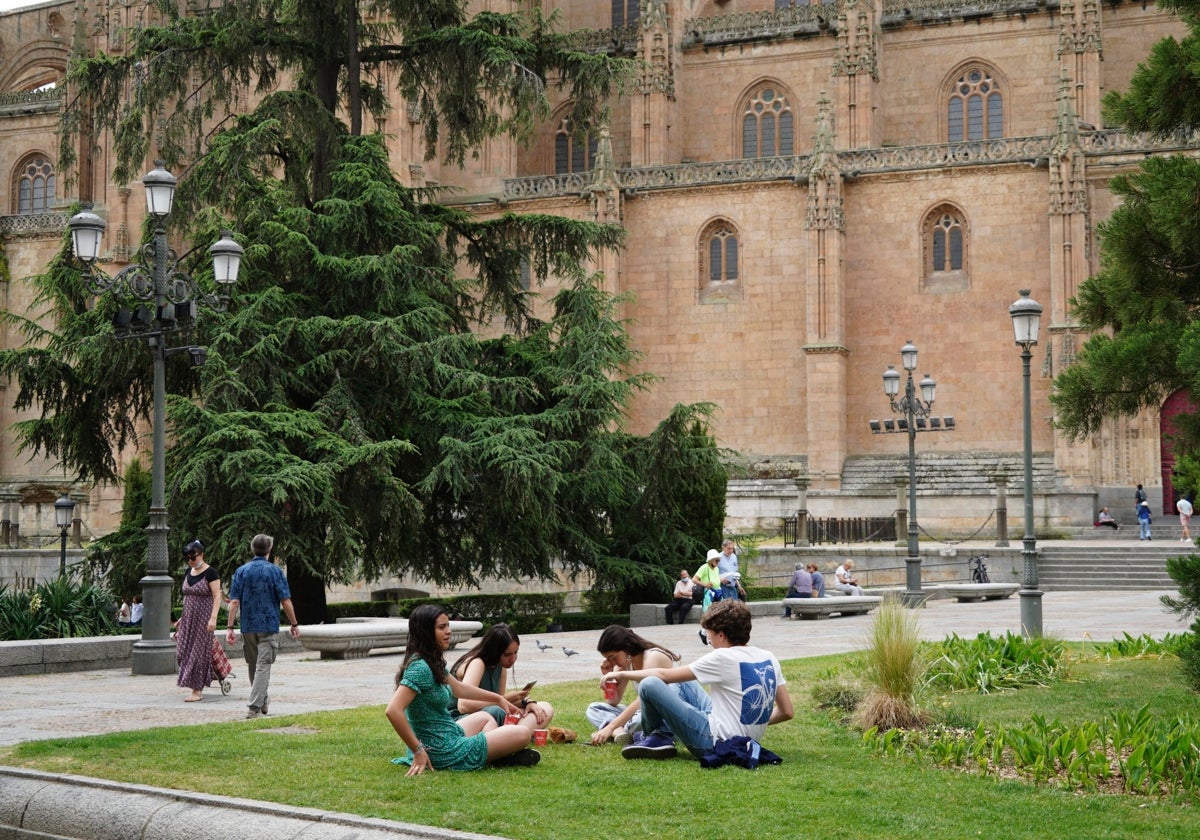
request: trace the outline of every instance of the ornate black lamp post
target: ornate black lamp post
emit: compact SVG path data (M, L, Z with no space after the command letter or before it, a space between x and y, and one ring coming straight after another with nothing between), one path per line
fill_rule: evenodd
M226 310L229 300L227 291L236 281L243 249L227 230L211 248L214 276L221 294L206 294L189 275L178 269L178 256L168 245L164 222L171 209L177 179L158 162L155 169L143 176L147 210L155 220L154 239L139 250L137 261L111 277L94 270L106 222L86 208L69 221L75 255L85 264L84 277L93 295L108 293L133 310L122 309L114 321L118 336L146 340L153 357L153 381L152 492L147 549L147 574L141 580L145 608L141 639L132 646L132 673L137 674L169 674L175 671L175 644L169 633L172 580L168 575L168 528L165 494L165 358L186 351L195 367L203 364L207 348L194 345L168 347L168 337L192 330L198 303L220 312Z
M56 525L60 528L61 545L60 550L60 578L66 575L66 558L68 534L68 530L72 522L75 503L65 492L54 504Z
M883 374L884 390L893 411L904 416L896 424L902 424L908 438L908 505L906 575L905 603L910 606L920 606L923 602L921 575L921 562L918 545L918 525L916 511L916 496L915 445L918 418L925 425L924 418L929 418L936 391L936 382L927 374L920 383L921 396L917 397L917 390L912 373L916 369L918 350L909 340L900 351L903 366L907 374L904 395L898 399L901 375L891 364Z
M1031 347L1037 344L1040 318L1044 308L1030 297L1031 290L1026 289L1019 292L1020 298L1009 307L1014 331L1015 343L1022 348L1021 354L1023 373L1023 425L1024 499L1025 530L1022 549L1023 565L1022 588L1019 594L1022 632L1028 638L1040 637L1042 633L1042 593L1038 588L1037 552L1034 531L1032 468L1032 434L1030 364L1032 355Z

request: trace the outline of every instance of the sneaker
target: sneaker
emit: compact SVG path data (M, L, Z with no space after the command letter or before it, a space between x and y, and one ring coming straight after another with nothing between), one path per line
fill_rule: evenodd
M653 733L622 749L622 757L626 759L669 759L676 757L677 751L673 740Z
M614 743L621 746L626 746L632 743L634 739L632 734L623 727L619 727L614 733L613 738Z
M533 766L539 763L541 755L538 751L529 748L525 748L511 755L504 757L493 762L493 766L498 767L512 767L519 766L524 767Z
M246 719L252 719L260 717L264 715L265 713L257 707L250 706L246 715Z
M572 743L576 741L578 737L576 731L570 729L559 727L549 727L548 735L551 743Z
M264 702L260 707L262 716L268 715L268 703Z

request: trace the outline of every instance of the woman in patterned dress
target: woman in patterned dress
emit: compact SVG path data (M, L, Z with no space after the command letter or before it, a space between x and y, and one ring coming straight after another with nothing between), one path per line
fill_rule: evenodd
M530 766L540 761L540 753L528 748L532 733L530 729L516 724L498 725L489 713L480 711L453 721L448 710L451 696L482 701L499 706L509 713L519 714L521 709L502 695L463 683L447 671L444 653L451 645L450 621L446 612L436 605L421 605L409 615L406 653L396 678L397 688L386 710L386 716L409 751L395 762L412 765L407 775L417 775L428 769L474 770L491 763L496 766Z
M221 589L219 573L204 561L204 545L197 539L185 546L184 558L188 568L182 584L183 606L181 617L176 625L177 686L191 688L191 694L184 698L185 702L195 702L202 699L202 690L210 684L214 678L212 663L213 642L221 600Z

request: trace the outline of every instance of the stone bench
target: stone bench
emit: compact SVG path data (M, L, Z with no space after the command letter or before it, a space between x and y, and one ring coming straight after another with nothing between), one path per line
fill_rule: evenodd
M307 650L319 652L321 659L349 659L367 657L372 650L406 647L409 623L406 619L378 618L352 618L340 620L337 624L306 625L301 627L299 642ZM451 621L451 648L471 638L482 629L482 623L477 621Z
M653 603L630 604L630 627L658 626L666 624L666 605ZM782 612L783 602L779 600L746 602L753 618L779 616ZM694 605L685 618L684 624L699 625L702 613L702 606Z
M836 596L820 598L786 598L780 603L784 607L792 609L793 617L812 620L837 614L843 616L865 614L880 605L884 599L880 596L840 594Z
M932 587L945 596L954 598L961 603L983 600L996 600L1010 597L1020 589L1020 584L1014 583L953 583L940 585Z

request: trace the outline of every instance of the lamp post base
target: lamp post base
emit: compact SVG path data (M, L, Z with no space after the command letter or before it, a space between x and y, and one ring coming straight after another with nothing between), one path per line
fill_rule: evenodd
M1042 591L1035 589L1023 589L1018 593L1020 600L1020 619L1022 634L1029 639L1038 638L1043 635L1042 616Z
M173 581L168 575L151 573L141 579L144 607L142 626L142 638L132 646L132 674L137 675L166 675L176 673L176 644L170 633L170 615Z
M174 640L169 639L164 641L142 640L134 643L132 651L132 675L168 675L176 673L176 648Z
M908 556L906 560L906 590L902 597L905 606L914 608L923 607L930 595L923 591L921 580L921 566L922 560L920 556Z

